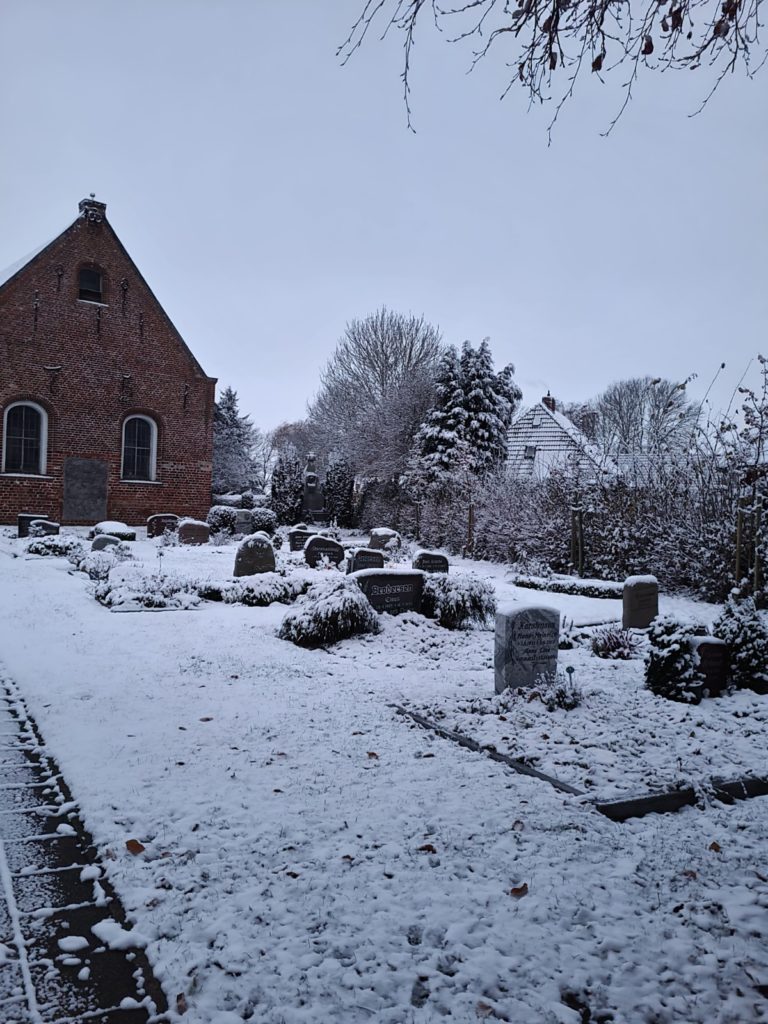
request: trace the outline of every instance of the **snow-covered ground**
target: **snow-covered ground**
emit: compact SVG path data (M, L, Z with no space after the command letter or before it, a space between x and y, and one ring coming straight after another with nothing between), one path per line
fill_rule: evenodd
M18 682L80 805L173 1006L183 992L189 1024L229 1024L250 1019L270 1024L502 1020L522 1024L739 1022L767 1020L768 942L767 798L615 824L594 811L584 799L567 796L409 724L389 706L404 703L599 795L765 767L768 700L744 693L689 708L657 700L643 690L641 662L605 663L582 649L560 652L585 694L582 705L569 713L493 695L493 632L452 633L415 615L384 617L384 632L314 652L297 648L274 635L287 608L213 604L167 613L113 614L92 599L89 582L63 559L25 557L23 543L0 537L1 667ZM163 548L141 538L132 548L148 571L220 580L231 573L235 547ZM459 561L451 572L473 571L492 580L501 599L556 606L578 625L619 618L619 602L519 590L506 580L504 567ZM662 600L662 608L709 621L716 609L682 599ZM125 848L131 838L146 847L137 857ZM278 564L300 563L301 556L282 552Z

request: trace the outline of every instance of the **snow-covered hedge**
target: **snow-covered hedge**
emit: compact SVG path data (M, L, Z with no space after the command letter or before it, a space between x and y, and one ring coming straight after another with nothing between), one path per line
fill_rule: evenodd
M219 533L234 534L236 530L237 516L237 508L226 505L217 505L210 508L206 518L206 521L212 533Z
M768 628L765 619L757 609L753 597L739 598L733 595L728 599L722 612L714 624L713 632L716 637L725 641L730 647L729 670L730 681L736 688L753 688L764 693L768 692Z
M136 573L119 580L106 580L95 585L94 598L107 607L134 606L151 609L166 608L190 608L199 604L200 599L196 593L192 592L189 582L173 577L155 574L150 576Z
M312 647L334 643L354 635L379 632L381 627L378 616L354 580L342 576L317 583L310 587L303 602L286 614L277 636L301 646Z
M231 604L239 603L247 606L261 607L276 603L290 604L308 590L309 580L299 577L286 577L276 573L264 573L259 575L245 579L215 583L199 583L195 585L196 592L201 598L211 601L220 601Z
M589 597L609 599L621 599L623 594L623 584L597 580L567 579L552 577L536 577L519 574L509 577L509 581L515 585L523 588Z
M690 642L697 633L697 626L690 622L680 623L671 614L655 618L649 629L650 652L646 659L646 687L656 695L682 703L699 704L702 698L703 678L696 670L696 658Z
M472 624L485 625L494 617L496 609L495 593L492 584L485 580L467 576L448 576L441 574L425 575L422 599L422 612L426 617L434 619L441 625L449 629L460 629Z
M26 546L26 553L41 556L53 556L68 557L72 554L77 554L80 558L85 551L84 545L77 537L70 535L49 535L32 539Z
M254 507L251 511L251 520L253 532L263 531L270 535L274 534L277 528L277 514L271 509L263 507Z

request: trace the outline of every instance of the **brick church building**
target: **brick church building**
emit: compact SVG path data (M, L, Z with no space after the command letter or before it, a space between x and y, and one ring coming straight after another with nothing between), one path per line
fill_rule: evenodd
M207 376L167 316L107 220L106 205L89 198L79 203L79 216L66 230L28 259L0 276L0 522L11 523L22 512L37 513L65 524L90 524L107 518L140 524L150 515L165 512L204 518L211 500L212 436L215 379Z

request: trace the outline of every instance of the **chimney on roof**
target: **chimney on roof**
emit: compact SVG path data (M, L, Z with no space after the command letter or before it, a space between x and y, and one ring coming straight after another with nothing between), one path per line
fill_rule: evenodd
M106 203L99 202L95 200L95 194L91 193L89 197L80 201L79 206L80 215L89 221L99 223L104 219L106 210Z
M551 396L549 390L545 396L541 399L543 405L544 405L552 412L556 412L556 403L555 399Z

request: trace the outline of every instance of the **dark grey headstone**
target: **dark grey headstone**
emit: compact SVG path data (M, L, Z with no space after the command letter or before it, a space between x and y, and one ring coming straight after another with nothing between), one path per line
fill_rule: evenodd
M394 549L399 547L401 543L401 538L399 532L386 528L375 528L371 533L369 544L369 548L376 550Z
M289 547L291 551L301 551L310 537L317 536L316 531L311 531L307 529L300 530L296 528L288 532Z
M251 511L248 509L236 510L235 527L235 532L243 535L250 534L252 530L252 522Z
M46 519L34 519L29 526L29 535L34 537L53 535L59 535L60 531L60 524Z
M419 612L421 607L424 577L422 573L414 570L366 570L361 573L356 573L354 577L368 600L376 611L397 614L409 611Z
M637 576L626 578L623 589L623 615L622 620L623 628L628 629L632 628L647 629L658 614L658 583L653 576Z
M449 573L449 562L445 555L435 552L420 551L414 558L412 564L414 569L418 569L428 573Z
M208 543L210 536L210 530L207 524L196 521L188 521L179 523L178 532L179 543L189 545L200 545Z
M91 551L101 551L111 546L119 544L120 542L118 538L107 534L102 534L95 537L91 545Z
M108 464L100 460L71 457L64 460L64 490L62 519L66 522L80 523L95 522L107 519L107 494Z
M520 609L512 604L499 609L496 615L495 644L495 689L498 694L509 688L533 687L541 676L554 676L557 666L560 618L560 613L555 609L544 607L528 607Z
M47 515L40 513L34 514L19 514L17 517L17 537L22 538L29 536L29 530L30 524L34 521L47 519Z
M383 552L366 548L359 548L347 555L347 574L365 569L383 569L385 562Z
M308 565L314 569L324 557L338 566L345 556L344 547L331 538L315 535L306 541L304 548L305 559Z
M167 531L174 532L178 529L179 517L172 514L158 514L150 516L147 520L147 537L150 538L161 536Z
M245 537L238 547L235 560L233 575L237 577L248 576L268 572L274 572L276 567L274 548L267 537L260 533Z
M719 697L728 684L729 677L730 648L726 642L718 638L710 636L692 638L689 642L692 650L696 656L696 668L703 678L702 688L708 691L710 697Z

